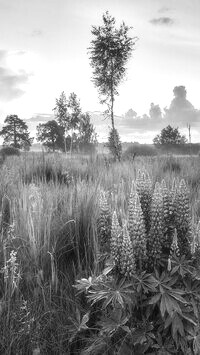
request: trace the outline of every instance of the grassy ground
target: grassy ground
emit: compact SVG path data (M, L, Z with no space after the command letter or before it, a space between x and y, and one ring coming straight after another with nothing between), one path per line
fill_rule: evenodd
M127 203L132 180L134 180L139 169L148 171L154 183L165 178L170 185L174 177L185 178L190 190L191 210L195 222L200 218L200 157L136 157L134 161L123 161L119 163L114 163L104 156L90 158L86 157L76 157L71 160L62 155L47 155L35 153L30 153L20 157L8 157L0 168L1 233L0 256L0 292L1 296L0 305L0 354L70 354L77 353L73 349L73 334L78 333L79 310L85 307L83 303L77 307L78 298L75 299L73 284L77 278L88 277L95 272L96 264L98 257L98 247L96 222L98 215L98 206L99 194L102 189L108 193L112 207L116 209L122 217L127 211Z

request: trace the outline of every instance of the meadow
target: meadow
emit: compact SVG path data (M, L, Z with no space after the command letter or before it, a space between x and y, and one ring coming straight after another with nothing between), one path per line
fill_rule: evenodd
M152 328L152 318L145 331L136 337L139 328L130 317L131 312L128 298L133 290L128 290L122 301L112 299L105 307L103 296L105 286L114 273L119 273L119 269L114 272L114 265L107 262L106 240L99 239L103 229L104 237L114 231L113 222L102 218L104 213L110 213L111 219L115 210L121 229L128 218L131 191L133 192L133 181L137 180L139 172L147 174L151 182L151 189L157 190L156 183L161 184L164 178L167 189L172 190L173 181L185 181L189 194L189 204L190 224L197 226L200 216L200 156L167 156L137 157L132 161L126 158L120 162L114 162L106 156L100 155L91 157L75 156L71 159L63 154L31 153L6 158L2 163L0 173L1 227L0 262L0 354L150 354L199 354L199 344L198 303L196 295L190 305L186 294L180 292L176 294L176 301L182 303L187 308L189 321L181 319L183 308L176 310L180 317L176 323L176 332L171 324L169 317L173 318L176 309L161 310L160 320L166 317L168 333L166 337L170 338L170 344L164 344L162 337L157 338L154 331L165 336L166 329L162 328L158 319ZM140 294L141 304L134 307L141 310L147 299L148 294L157 295L155 289L148 289L150 282L149 278L145 289ZM110 315L114 307L121 316L114 328L113 322L106 324L106 319L113 319ZM117 282L127 282L126 287L130 286L131 275L128 270ZM182 284L187 281L179 275L174 282L176 288L184 290ZM138 271L134 269L135 275L144 274L145 266L141 264ZM104 288L98 290L97 279L104 283ZM148 275L155 278L153 269L148 269ZM197 275L194 284L199 287ZM192 302L196 312L190 309ZM158 270L168 267L159 265ZM190 255L189 259L193 262L195 258ZM104 319L101 312L104 306ZM169 268L166 275L171 275ZM106 279L98 279L99 275ZM197 333L191 334L191 329ZM185 336L187 342L182 341ZM194 268L194 263L189 266ZM86 292L91 289L91 293ZM142 300L144 294L146 298Z

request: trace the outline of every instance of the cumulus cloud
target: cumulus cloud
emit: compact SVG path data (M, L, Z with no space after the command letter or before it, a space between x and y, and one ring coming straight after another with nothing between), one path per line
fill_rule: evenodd
M116 124L124 130L128 132L128 130L134 130L138 132L149 132L158 131L170 124L174 127L178 127L182 129L187 127L188 123L195 129L200 128L200 110L196 109L188 99L187 101L187 92L185 86L176 86L173 91L174 97L170 103L169 108L165 108L163 113L159 105L155 105L154 103L151 103L149 113L149 115L144 114L142 117L135 116L137 117L128 117L127 114L119 119L116 120Z
M162 7L157 11L160 13L165 13L170 11L170 8L168 7Z
M31 75L23 70L15 71L13 71L7 64L7 59L11 52L9 52L5 50L0 50L0 99L3 101L9 101L17 98L21 96L26 92L20 87L27 83L30 76ZM18 51L14 54L21 55L22 55L26 52L22 51Z
M54 115L52 114L41 113L37 113L36 115L26 120L31 123L32 122L48 122L46 121L52 120L54 119Z
M25 92L22 88L21 90L21 85L25 84L28 82L29 76L30 75L23 71L21 71L17 73L11 72L13 71L9 69L4 67L0 67L0 98L5 101L8 101L19 97L23 95Z
M0 63L5 59L7 55L7 51L5 50L0 50Z
M154 103L151 103L149 112L150 118L154 120L154 119L157 120L158 120L162 118L162 113L161 109L159 105L155 105Z
M157 17L159 18L154 18L150 20L150 23L154 25L160 25L165 26L172 25L174 24L174 20L170 17Z
M191 102L187 100L187 92L185 88L185 86L176 86L173 91L174 95L174 96L168 109L165 109L165 118L169 124L174 125L175 124L181 128L182 127L186 127L188 123L189 124L193 126L199 126L200 128L200 110L195 108L194 107Z
M138 116L134 118L131 118L123 117L119 120L120 119L116 120L116 125L118 124L119 127L123 128L123 130L124 132L130 130L130 129L134 131L141 132L152 131L159 130L162 124L162 120L157 118L157 117L152 118L146 114L142 115L144 116Z
M31 37L39 37L43 35L43 31L40 29L34 29L31 33Z

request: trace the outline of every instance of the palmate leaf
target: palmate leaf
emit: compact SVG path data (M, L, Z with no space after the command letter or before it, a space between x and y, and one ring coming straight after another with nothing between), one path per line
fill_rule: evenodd
M155 274L157 282L157 287L156 289L157 293L149 300L149 304L158 304L161 314L162 318L164 318L166 312L167 313L171 316L172 318L175 312L182 314L182 312L180 304L187 304L187 302L182 296L186 293L182 290L176 289L171 288L176 284L177 280L177 277L173 277L163 272L160 276L156 270Z
M89 320L89 312L87 312L82 318L81 315L80 311L77 307L76 310L75 317L69 317L70 324L72 324L68 327L68 331L71 335L70 340L68 341L72 342L79 332L83 331L88 329L87 323Z
M176 312L180 314L182 313L181 309L177 301L172 297L169 294L165 293L161 296L160 304L160 308L161 316L164 318L166 311L172 318L174 314L174 312Z
M160 333L158 333L156 339L156 344L152 345L152 348L156 350L156 354L161 355L166 355L177 354L177 350L174 347L174 345L171 337L169 338L162 337ZM155 354L155 352L150 354Z
M149 323L148 324L144 324L141 328L136 328L132 329L131 334L131 338L132 342L134 345L135 346L139 345L142 346L143 350L142 354L143 353L144 353L153 345L155 338L155 336L153 332L154 327L153 324Z
M126 326L127 321L128 323L129 318L124 313L120 307L116 308L111 312L109 312L109 318L108 315L104 315L98 323L104 332L110 335L110 336L114 333L120 328L126 332L126 333L130 333L130 330L128 326Z
M134 280L136 289L138 293L142 292L146 293L151 292L156 292L156 288L158 284L158 282L153 275L149 274L145 273L147 272L143 272L139 275L134 275Z
M192 305L194 314L198 319L199 314L198 310L197 305L200 300L200 285L199 281L195 280L192 280L192 278L186 278L188 279L184 279L183 282L185 287L185 291L188 302Z
M73 286L77 289L78 293L80 293L87 292L91 286L93 286L96 281L96 278L92 278L91 275L88 279L84 278L83 278L80 280L76 280L76 282L77 284Z
M191 340L193 344L193 350L195 355L196 355L200 354L200 337L199 328L197 327L193 328L192 328L187 332L189 332L189 336L188 334L187 338L190 342Z
M192 275L194 271L194 268L190 265L191 263L191 261L186 259L185 255L184 255L180 257L176 257L178 256L174 255L171 261L173 266L172 269L171 274L173 275L177 273L183 278L184 278L186 274Z
M120 305L123 309L126 305L130 305L134 303L134 297L135 291L132 284L126 282L124 278L119 282L113 278L111 279L93 286L89 291L89 295L87 296L92 305L101 301L103 301L102 307L105 308L109 306L110 304L114 307L118 305Z
M169 327L171 324L172 330L173 339L175 339L175 338L178 332L181 336L185 336L184 327L183 322L180 316L177 312L173 312L175 313L171 316L168 316L165 322L165 328Z
M89 341L87 345L87 348L79 353L82 355L93 355L106 354L111 341L110 342L110 337L103 336L99 336L99 334L89 338Z

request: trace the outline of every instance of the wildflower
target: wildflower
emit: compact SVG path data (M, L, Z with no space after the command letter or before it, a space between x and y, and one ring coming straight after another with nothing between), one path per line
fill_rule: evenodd
M120 259L120 252L122 245L122 231L118 221L117 215L115 210L113 213L112 219L111 238L111 254L116 265L119 265Z
M142 175L140 171L139 170L138 176L136 180L137 192L139 196L142 210L144 218L146 233L148 233L150 229L150 210L152 195L152 182L149 176L148 172L143 172Z
M161 188L163 199L163 243L162 247L167 248L169 251L172 241L173 234L174 228L174 213L173 198L173 194L167 187L165 180L163 179L161 183Z
M6 287L8 293L9 291L10 298L14 293L15 291L18 287L21 276L20 272L19 265L17 262L17 256L16 258L17 252L13 250L10 253L10 259L8 259L5 263L5 265L2 271L4 274L4 280Z
M175 210L175 226L177 230L178 242L181 254L187 254L190 252L190 248L191 228L192 224L191 223L190 206L189 199L189 192L185 182L184 179L182 179L177 189L174 202Z
M132 241L131 243L130 236L128 230L126 226L124 226L123 229L123 236L121 252L120 257L120 263L121 273L126 277L130 277L134 275L136 270L135 259L134 255Z
M100 195L99 202L99 215L97 221L97 232L101 251L108 251L110 247L111 229L111 216L110 207L109 207L105 192L103 191L102 190Z
M142 211L139 197L137 193L133 194L135 195L130 196L129 203L129 215L128 226L130 237L134 250L135 257L138 262L139 260L140 268L141 266L141 262L145 260L146 256L146 243L147 239L146 237L144 220Z
M151 210L151 226L149 235L148 240L148 250L151 261L154 265L156 263L158 259L160 259L161 254L162 250L163 234L163 199L160 185L157 181L155 187L152 199Z

